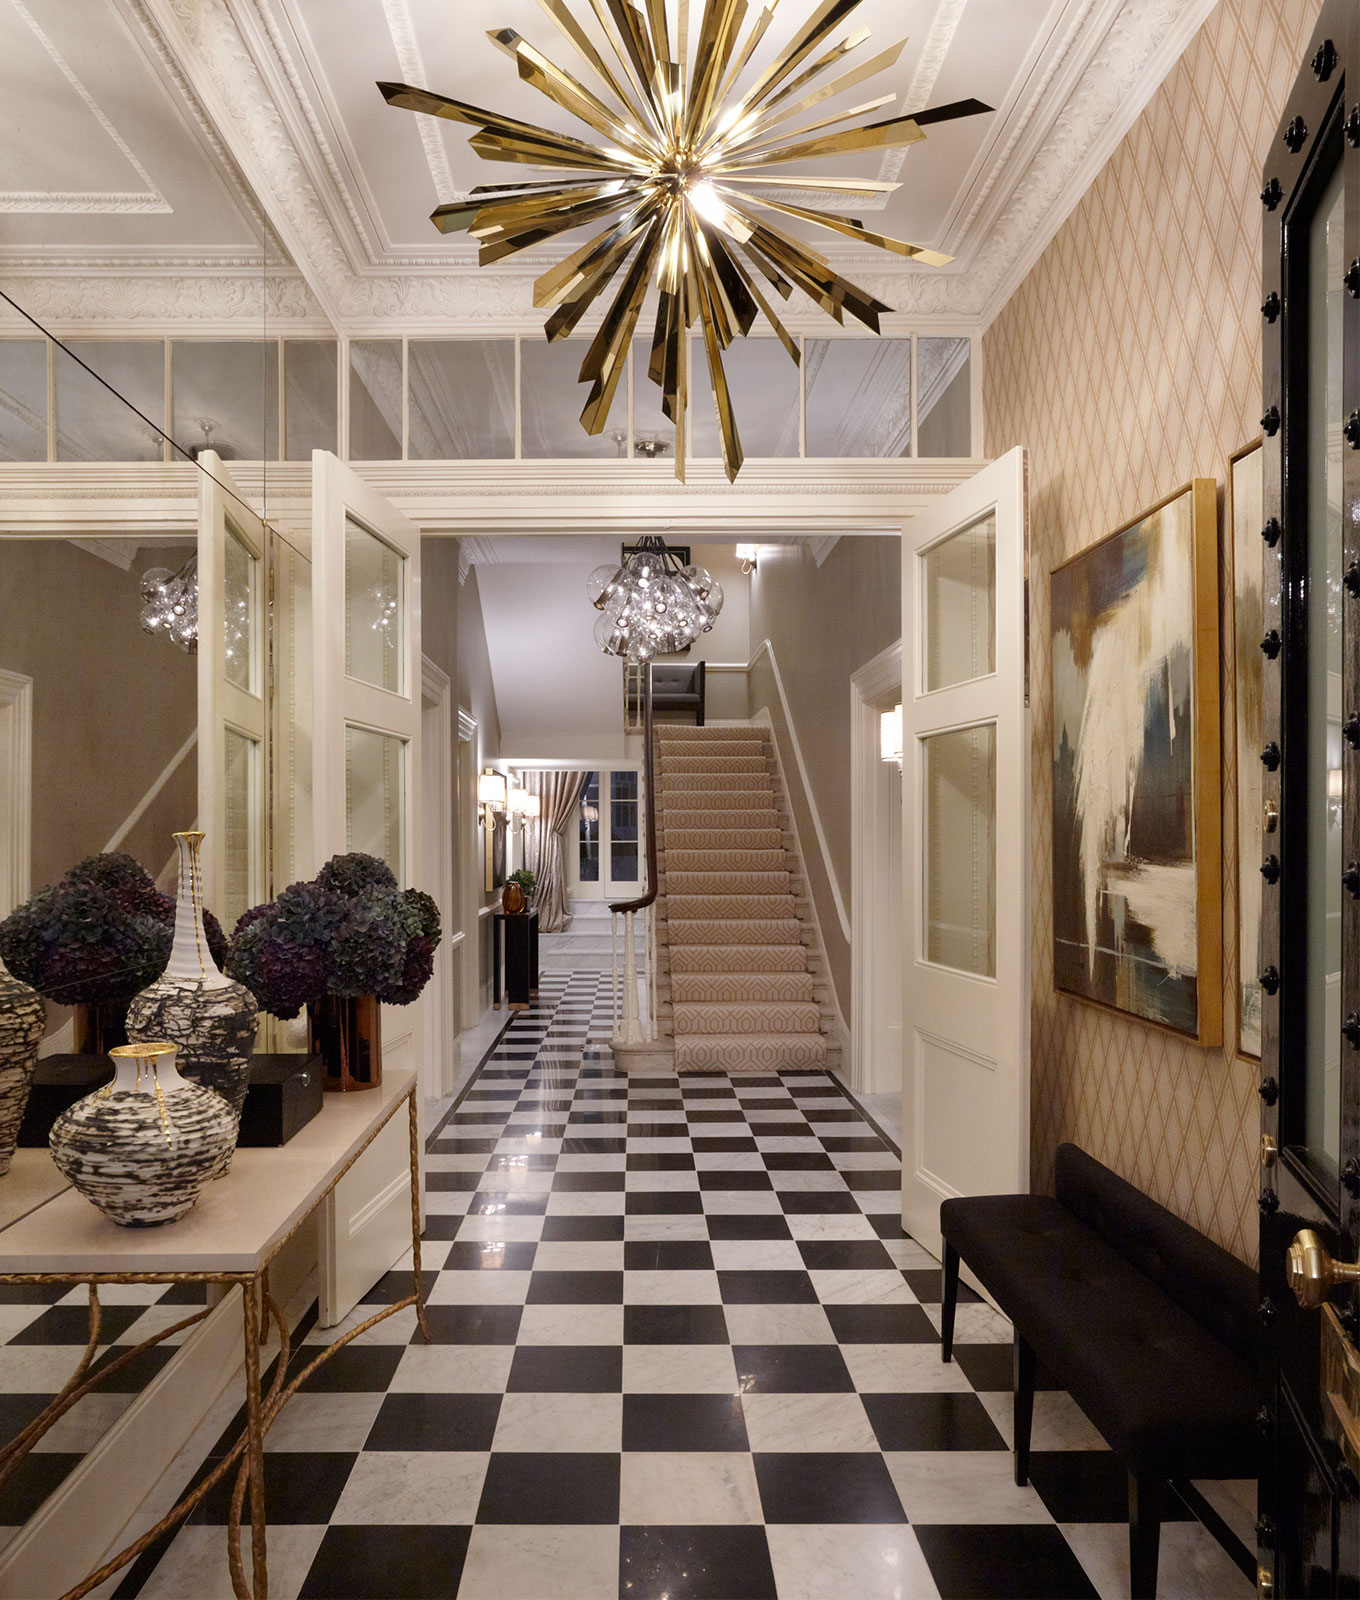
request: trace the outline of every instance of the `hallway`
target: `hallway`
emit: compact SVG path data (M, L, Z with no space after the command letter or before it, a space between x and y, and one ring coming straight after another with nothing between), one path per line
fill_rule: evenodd
M1032 1488L1014 1488L1008 1450L1009 1326L976 1299L960 1306L958 1363L942 1366L936 1343L938 1268L899 1228L897 1155L826 1072L624 1078L601 1061L610 1022L607 985L596 973L545 974L540 1006L518 1015L429 1144L427 1250L432 1347L421 1344L410 1313L389 1319L333 1360L285 1412L267 1440L271 1594L337 1600L566 1600L813 1600L1007 1596L1070 1597L1127 1593L1124 1473L1064 1394L1037 1397ZM216 1492L174 1542L140 1561L113 1592L146 1600L230 1595L223 1540L227 1498ZM1181 1520L1163 1530L1163 1597L1247 1597L1249 1587L1198 1524ZM1250 1484L1209 1490L1240 1526L1252 1498ZM370 1292L372 1304L404 1291L397 1273Z

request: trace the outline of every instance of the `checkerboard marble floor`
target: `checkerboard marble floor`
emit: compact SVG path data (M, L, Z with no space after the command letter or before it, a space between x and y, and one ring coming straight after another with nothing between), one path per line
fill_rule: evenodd
M1015 1488L1010 1465L1010 1325L965 1290L953 1365L938 1358L939 1266L900 1229L898 1156L828 1072L623 1077L608 1064L608 980L584 973L545 976L538 1006L518 1016L429 1144L427 1175L430 1346L421 1341L409 1312L387 1320L324 1366L284 1412L266 1441L271 1594L360 1600L436 1597L461 1600L904 1600L908 1597L1127 1596L1125 1477L1068 1396L1049 1387L1036 1398L1032 1486ZM133 1566L112 1593L151 1598L230 1595L224 1553L227 1494L212 1493L185 1528ZM1186 1519L1164 1529L1161 1595L1244 1597L1251 1588L1198 1524ZM374 1304L406 1291L410 1273L392 1272L367 1298ZM1244 1486L1213 1486L1228 1506ZM334 1337L303 1325L305 1343Z

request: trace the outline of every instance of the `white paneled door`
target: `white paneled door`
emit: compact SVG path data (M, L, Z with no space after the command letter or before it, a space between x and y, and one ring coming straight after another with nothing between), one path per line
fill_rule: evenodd
M361 851L386 860L403 887L422 883L420 742L422 707L419 530L336 458L321 451L313 453L313 788L316 867L338 852ZM341 1181L323 1214L320 1243L320 1323L329 1327L343 1318L411 1244L407 1119L398 1115ZM421 1067L420 1028L423 1001L407 1007L382 1007L383 1072Z
M939 1202L960 1195L1029 1190L1029 719L1026 705L1025 454L1018 448L918 515L904 529L902 563L904 981L903 998L903 1226L926 1247L939 1253Z
M197 824L186 818L182 827L198 826L204 833L205 903L213 909L229 936L242 912L266 899L266 750L264 586L265 530L214 451L202 453L197 547L198 609L197 681L199 712Z

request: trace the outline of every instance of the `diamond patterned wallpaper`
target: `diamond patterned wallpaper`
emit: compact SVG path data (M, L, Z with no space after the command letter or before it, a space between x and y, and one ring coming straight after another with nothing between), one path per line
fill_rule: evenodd
M1054 993L1052 981L1049 573L1056 565L1198 474L1226 483L1228 455L1257 434L1260 409L1259 344L1260 164L1319 10L1319 0L1223 0L985 338L984 401L989 456L1023 443L1030 448L1033 740L1033 1173L1035 1188L1050 1189L1055 1146L1072 1140L1245 1260L1256 1258L1257 1062L1236 1056L1236 843L1230 534L1220 537L1224 979L1225 1049L1205 1051L1178 1038Z

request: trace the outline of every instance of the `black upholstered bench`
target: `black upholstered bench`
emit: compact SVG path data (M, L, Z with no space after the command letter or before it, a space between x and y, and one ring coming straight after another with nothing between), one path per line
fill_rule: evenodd
M1202 1519L1254 1583L1256 1561L1190 1484L1190 1480L1256 1477L1258 1282L1251 1270L1075 1146L1066 1144L1057 1151L1056 1196L1012 1195L950 1199L941 1204L940 1223L945 1245L941 1357L951 1361L960 1261L965 1261L1014 1326L1014 1447L1016 1484L1028 1479L1036 1359L1070 1394L1128 1469L1132 1600L1150 1600L1155 1595L1161 1518L1168 1486Z

